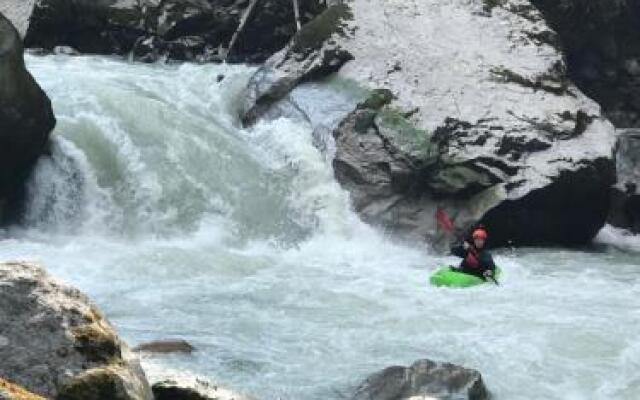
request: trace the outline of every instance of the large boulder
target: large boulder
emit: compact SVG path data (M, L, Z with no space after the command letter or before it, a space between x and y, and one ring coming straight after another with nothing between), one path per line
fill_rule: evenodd
M136 360L130 357L129 349L119 338L109 323L89 300L79 291L53 279L38 265L22 262L0 264L0 320L4 321L0 327L0 375L40 395L57 400L152 400L152 394L142 369Z
M26 69L23 57L22 41L17 31L4 16L0 13L0 219L3 223L15 217L26 179L39 156L45 152L48 142L49 135L56 123L50 101L46 95Z
M448 363L439 363L428 360L419 360L409 367L396 366L387 368L369 377L357 390L351 400L411 400L422 399L445 400L485 400L489 398L489 393L483 382L481 374L475 370L468 369Z
M609 223L616 227L628 229L635 233L640 233L640 129L625 129L618 131L618 141L616 153L617 174L618 180L612 192L612 199L611 212L609 216Z
M82 52L105 54L133 54L134 58L149 62L164 58L180 60L196 60L203 61L220 60L226 53L225 49L238 26L249 1L219 0L36 0L25 41L28 46L49 49L62 45L72 47ZM296 30L291 0L262 0L257 6L229 56L230 61L260 62L284 46ZM318 0L300 1L301 22L306 22L323 9L324 5ZM23 0L4 0L17 3Z
M527 0L484 1L412 2L410 7L396 2L352 0L339 7L347 7L335 30L308 49L291 44L267 62L268 74L263 67L250 82L243 118L249 122L261 115L268 115L269 104L277 104L296 83L309 81L339 68L338 76L371 90L382 89L392 94L386 102L367 102L349 114L335 131L336 145L334 168L339 182L350 190L355 208L366 221L396 232L422 238L436 236L435 210L442 206L455 220L459 236L473 224L482 221L491 229L491 245L581 244L590 240L605 223L609 205L609 189L616 179L613 154L615 131L596 103L584 95L569 79L564 54L559 50L557 34L549 28L541 13ZM338 49L350 59L317 56L324 48ZM300 70L299 66L314 66Z
M531 0L544 14L550 25L559 35L560 42L567 55L570 75L574 81L584 92L602 105L606 114L618 128L640 127L640 30L640 2L636 0Z

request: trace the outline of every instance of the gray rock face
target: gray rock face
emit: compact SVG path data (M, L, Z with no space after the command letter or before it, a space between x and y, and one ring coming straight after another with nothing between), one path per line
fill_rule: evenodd
M14 0L0 0L0 14L3 14L16 28L20 34L20 36L24 38L29 24L29 22L36 0L22 0L18 1Z
M0 264L0 319L3 323L0 327L0 375L38 394L59 400L152 400L152 395L144 374L136 360L130 359L126 345L119 340L115 332L108 322L82 293L51 278L41 267L28 263L20 262Z
M150 62L166 58L178 60L215 61L221 59L220 47L227 46L238 24L248 2L227 0L37 0L25 41L28 47L39 47L50 49L60 45L70 46L82 52L105 54L127 54L133 51L134 58ZM291 0L262 0L229 57L229 61L257 62L262 61L285 45L296 31ZM303 23L320 13L324 6L317 0L300 2ZM9 2L18 3L23 0L3 0Z
M614 226L628 229L635 233L640 233L640 130L636 129L618 130L618 141L616 155L617 173L618 181L614 188L612 195L612 204L609 222Z
M640 127L640 37L640 2L633 0L532 0L531 2L542 11L552 27L558 32L560 41L566 50L570 75L583 91L602 105L606 114L618 128Z
M351 400L406 400L427 399L450 400L484 400L489 398L489 393L482 380L481 374L477 371L468 369L447 363L438 363L428 360L421 360L408 367L397 366L388 368L369 377L357 390Z
M49 135L56 123L49 99L26 69L24 64L22 42L17 31L7 19L0 13L0 218L3 222L16 217L24 182L38 158L46 149Z
M293 38L287 47L271 57L267 61L252 78L249 83L242 112L242 119L245 124L251 124L267 112L272 105L284 97L300 82L320 76L324 76L339 69L343 64L352 58L351 54L340 46L335 40L348 34L346 25L351 16L350 7L341 3L331 6L310 23L306 25Z
M549 28L541 13L527 0L476 3L460 0L444 2L393 2L354 0L345 2L349 16L341 27L342 35L331 35L324 42L353 57L338 70L340 78L351 80L368 89L390 90L394 100L382 107L363 106L349 115L335 132L336 146L334 166L339 182L351 191L354 205L366 221L403 234L421 238L438 236L433 214L441 206L455 219L458 235L463 235L473 223L482 222L489 227L492 245L578 244L589 241L604 224L609 204L608 190L615 180L613 156L614 129L595 102L586 97L569 79L563 53L559 51L557 35ZM267 62L270 72L258 71L249 88L249 105L245 120L255 118L254 111L284 95L293 84L314 78L317 74L300 72L307 53L316 58L316 52L290 51L288 61L280 53Z

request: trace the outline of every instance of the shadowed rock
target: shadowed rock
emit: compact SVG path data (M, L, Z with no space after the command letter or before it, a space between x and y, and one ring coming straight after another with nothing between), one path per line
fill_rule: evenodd
M395 366L387 368L369 377L357 390L351 400L413 400L417 399L450 400L485 400L489 398L489 393L482 380L481 374L477 371L446 363L438 363L428 360L421 360L408 367Z
M618 141L616 154L617 172L617 183L612 192L612 198L611 211L609 217L609 223L616 227L628 229L635 233L640 233L640 130L636 129L618 130Z
M4 16L0 13L0 222L6 222L17 218L24 188L24 183L38 158L45 152L50 134L56 123L50 101L46 95L26 69L24 62L22 42L18 32Z

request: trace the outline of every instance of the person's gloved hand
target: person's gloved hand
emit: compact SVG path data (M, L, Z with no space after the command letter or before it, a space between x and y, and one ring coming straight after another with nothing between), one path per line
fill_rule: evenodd
M485 278L489 278L493 276L493 271L491 270L486 270L483 274L483 275Z
M463 246L464 250L468 250L471 246L470 243L469 243L466 241L464 241Z

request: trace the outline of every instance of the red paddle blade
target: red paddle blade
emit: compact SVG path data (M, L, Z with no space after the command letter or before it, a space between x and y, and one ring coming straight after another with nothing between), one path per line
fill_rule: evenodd
M436 211L436 215L435 217L438 224L441 228L442 229L448 232L453 232L455 228L452 220L442 208L438 208Z

